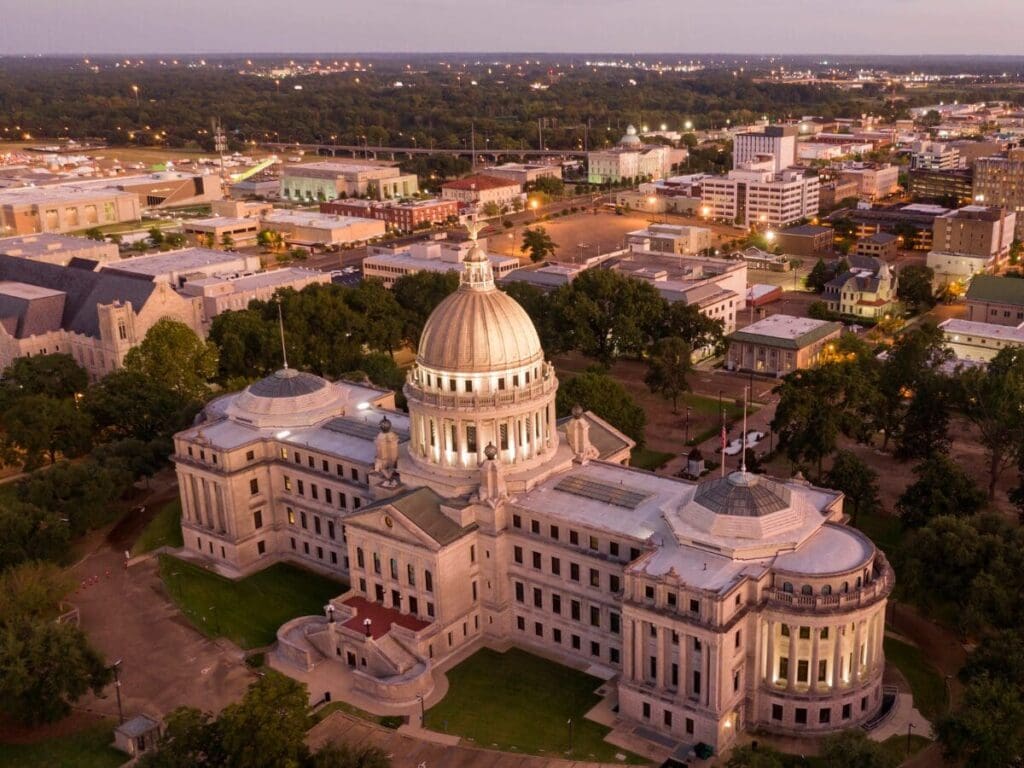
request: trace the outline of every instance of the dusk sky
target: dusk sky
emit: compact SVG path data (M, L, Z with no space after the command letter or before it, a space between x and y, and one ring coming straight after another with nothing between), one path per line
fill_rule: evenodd
M271 0L3 0L3 21L0 25L0 54L284 52L409 51L663 52L1021 54L1021 0L778 0L481 0L305 0L289 3Z

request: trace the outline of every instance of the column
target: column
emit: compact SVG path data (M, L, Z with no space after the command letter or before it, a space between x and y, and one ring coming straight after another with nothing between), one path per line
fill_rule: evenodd
M842 682L841 677L842 655L842 636L846 626L835 626L831 628L834 636L832 682L834 690L839 690Z
M817 687L818 677L819 655L820 628L811 626L811 659L809 673L809 691L814 692Z
M775 621L766 621L767 641L767 654L765 662L765 678L769 686L773 685L775 672L776 668L775 663Z
M707 686L709 707L717 711L719 707L718 701L720 690L719 681L720 671L717 666L716 661L715 647L709 643L706 647L708 659L708 677Z
M709 640L702 640L702 666L703 668L702 679L703 688L702 693L705 706L710 706L711 696L711 646Z
M861 655L862 621L857 621L855 625L854 638L853 657L851 669L851 680L855 685L859 680L861 665Z
M643 649L646 644L644 634L645 626L645 622L638 620L634 622L635 627L634 642L634 679L641 683L645 679L643 663Z
M663 626L660 628L658 661L661 681L661 687L667 690L671 688L671 661L672 657L671 648L671 630Z
M792 692L795 687L797 660L797 643L799 631L798 627L794 625L789 625L788 662L787 691Z
M689 694L688 664L688 655L690 652L690 647L688 644L690 640L689 636L684 633L680 633L679 637L678 654L679 676L679 691L685 697Z

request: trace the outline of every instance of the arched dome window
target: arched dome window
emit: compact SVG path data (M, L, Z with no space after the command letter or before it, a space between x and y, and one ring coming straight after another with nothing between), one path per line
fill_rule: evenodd
M793 594L794 590L793 584L789 582L784 582L782 588L783 592Z
M803 585L801 588L801 595L813 595L813 589L811 585Z
M832 589L831 585L824 585L821 590L821 594L824 596L832 595Z

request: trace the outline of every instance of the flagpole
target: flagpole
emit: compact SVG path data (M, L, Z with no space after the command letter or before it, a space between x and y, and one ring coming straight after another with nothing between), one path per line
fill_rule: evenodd
M748 387L744 387L744 402L743 425L743 431L741 437L741 462L740 471L746 473L746 467L745 458L747 434L747 420L748 398Z
M721 445L721 478L725 477L726 462L727 456L725 452L727 438L725 412L724 406L720 410L721 420L721 435L720 439Z

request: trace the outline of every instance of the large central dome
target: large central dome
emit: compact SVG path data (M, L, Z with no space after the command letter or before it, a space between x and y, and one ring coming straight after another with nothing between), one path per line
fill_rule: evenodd
M478 291L464 284L437 307L424 327L418 351L418 363L435 370L468 373L486 373L533 365L543 360L543 351L533 323L523 308L513 299L500 290Z

